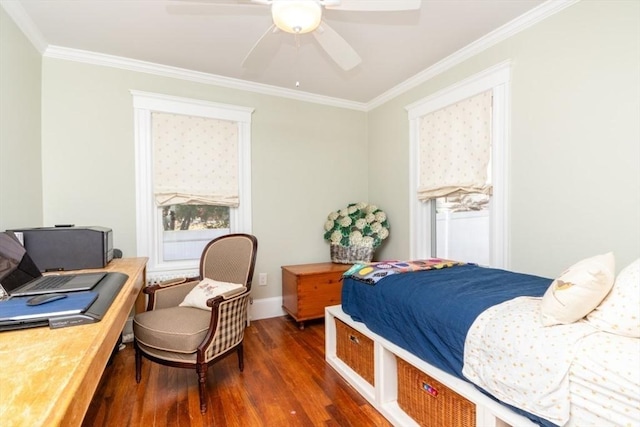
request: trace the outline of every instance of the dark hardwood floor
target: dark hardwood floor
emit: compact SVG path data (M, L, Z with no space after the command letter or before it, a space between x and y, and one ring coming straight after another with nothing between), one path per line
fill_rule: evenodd
M230 426L330 426L353 427L390 425L377 411L336 373L324 360L324 325L322 321L307 322L304 330L298 329L297 324L287 317L252 321L245 334L245 372L239 372L235 353L213 365L208 372L208 411L205 415L200 414L196 371L162 366L143 359L142 381L137 385L135 381L134 353L132 343L116 354L111 364L107 367L83 422L83 426Z

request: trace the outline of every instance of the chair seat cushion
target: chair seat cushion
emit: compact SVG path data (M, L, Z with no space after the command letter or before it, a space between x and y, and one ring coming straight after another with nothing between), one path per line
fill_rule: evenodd
M186 307L193 307L211 311L211 307L207 307L207 300L220 295L227 296L232 295L245 287L241 284L217 281L209 278L205 278L189 292L179 306Z
M134 336L138 341L147 346L165 351L184 353L194 353L207 334L212 312L194 308L178 306L139 313L134 317L133 324Z

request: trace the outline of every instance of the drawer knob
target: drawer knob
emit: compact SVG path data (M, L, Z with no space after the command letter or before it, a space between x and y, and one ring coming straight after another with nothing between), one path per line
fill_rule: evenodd
M359 344L359 340L357 336L353 335L349 335L349 340L354 343L357 344Z

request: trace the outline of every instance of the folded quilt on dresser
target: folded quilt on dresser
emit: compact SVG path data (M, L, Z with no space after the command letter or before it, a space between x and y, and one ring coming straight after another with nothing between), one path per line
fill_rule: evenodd
M542 325L540 310L540 298L519 297L490 308L478 316L468 332L464 349L464 362L463 375L472 382L507 404L523 409L559 425L563 425L570 419L570 404L569 371L584 338L598 331L590 325L582 322L546 327Z

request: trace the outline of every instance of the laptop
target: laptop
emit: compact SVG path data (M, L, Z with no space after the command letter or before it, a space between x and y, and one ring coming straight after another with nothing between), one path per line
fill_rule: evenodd
M0 234L0 284L9 296L25 296L59 292L86 291L93 289L105 276L106 272L50 275L43 276L40 271L17 238L12 232L7 231Z

